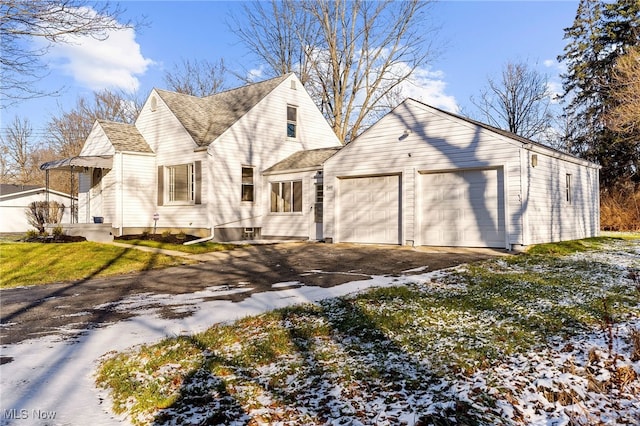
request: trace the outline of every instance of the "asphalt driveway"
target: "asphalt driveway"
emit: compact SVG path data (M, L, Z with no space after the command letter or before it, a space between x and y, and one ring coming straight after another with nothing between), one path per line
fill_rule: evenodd
M211 296L207 296L207 300L227 300L238 302L257 292L266 292L289 286L311 286L330 287L374 276L392 276L433 271L505 254L505 251L485 249L412 248L408 247L342 244L300 243L282 243L270 245L245 246L228 252L207 254L198 258L202 261L197 264L106 278L100 278L4 290L0 291L1 306L0 321L0 344L7 345L33 338L76 330L79 334L84 330L117 322L137 315L135 307L118 308L119 302L131 296L176 295L199 292L213 288L222 290ZM172 305L160 307L163 318L183 318L192 312L189 306Z

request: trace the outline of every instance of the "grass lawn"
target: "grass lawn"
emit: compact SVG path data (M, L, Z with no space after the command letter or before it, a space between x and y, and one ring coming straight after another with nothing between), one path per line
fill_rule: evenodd
M122 243L163 249L179 251L192 254L199 254L212 252L233 250L237 246L233 244L229 244L212 242L207 242L188 245L178 244L159 241L138 239L132 240L116 239L117 242Z
M216 325L201 334L171 338L154 345L138 347L106 358L98 369L97 384L110 390L116 413L128 413L136 424L376 424L440 425L463 424L633 424L640 418L640 261L640 234L634 239L601 238L538 247L527 254L488 261L434 274L412 285L382 288L351 296L277 310L224 325Z
M68 243L37 243L15 242L0 242L0 288L9 288L13 287L83 279L95 276L109 276L189 263L183 258L174 258L169 256L143 252L138 250L90 242Z

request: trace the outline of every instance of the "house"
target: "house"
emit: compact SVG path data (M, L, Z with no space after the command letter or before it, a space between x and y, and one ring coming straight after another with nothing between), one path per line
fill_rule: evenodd
M518 249L531 244L591 237L599 235L599 166L563 153L494 127L434 108L412 99L407 99L324 163L324 238L336 242L378 243L418 245L491 247Z
M79 156L42 165L43 170L64 169L79 174L78 222L106 228L115 235L134 234L149 230L181 232L222 241L263 238L317 240L360 243L491 247L517 249L531 244L596 236L599 231L599 166L476 121L434 108L409 98L344 148L295 75L290 74L202 98L156 89L152 91L133 125L97 120Z
M337 148L342 145L295 75L286 75L202 98L156 89L152 91L133 125L103 121L96 122L78 157L43 164L45 170L61 169L79 173L78 218L81 223L101 222L116 235L133 234L157 228L157 233L166 230L222 240L235 240L271 237L286 238L318 239L322 230L315 222L316 185L321 184L321 176L310 169L284 173L276 165L294 153Z
M67 194L42 187L35 185L24 185L0 184L0 233L22 233L35 228L27 221L27 211L31 202L55 201L64 206L61 224L64 224L72 222L71 207L71 196Z

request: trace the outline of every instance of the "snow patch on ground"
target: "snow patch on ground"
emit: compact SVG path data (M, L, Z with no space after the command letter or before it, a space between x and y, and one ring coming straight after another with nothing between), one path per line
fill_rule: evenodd
M379 287L400 285L421 280L428 281L433 273L418 276L397 277L374 276L370 279L355 281L329 288L306 286L254 294L238 303L220 300L205 300L210 297L251 291L250 287L222 289L214 287L196 293L179 295L141 294L129 297L120 302L101 305L93 308L113 308L124 311L136 309L137 316L108 326L84 331L66 330L67 337L49 336L2 347L0 357L13 358L12 362L0 365L0 425L114 425L128 422L110 412L111 403L103 392L95 389L94 374L98 360L107 352L122 351L133 346L154 343L166 337L203 332L213 324L229 322L248 316L295 304L314 302ZM197 309L192 315L177 319L165 319L160 316L158 306L183 305L196 302ZM43 420L37 413L55 413L55 419Z

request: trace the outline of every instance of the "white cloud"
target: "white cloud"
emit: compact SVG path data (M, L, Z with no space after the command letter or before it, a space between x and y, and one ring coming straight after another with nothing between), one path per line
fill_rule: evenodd
M259 68L255 68L248 71L247 76L248 80L251 81L255 82L259 81L263 79L264 71L264 66L262 65L261 64Z
M547 59L543 61L544 66L548 68L554 67L558 64L557 61L556 61L552 59Z
M71 76L80 84L93 90L112 88L134 91L138 89L139 85L138 76L144 74L153 61L143 56L140 49L140 45L135 41L135 33L133 29L128 28L115 31L110 31L106 39L100 40L87 36L67 36L64 43L56 43L51 46L48 55L52 67L58 69Z
M402 83L400 87L402 97L410 97L427 104L454 113L458 113L460 109L454 96L446 94L445 91L447 84L444 79L444 73L441 71L432 71L427 68L417 68L414 72L410 79Z

